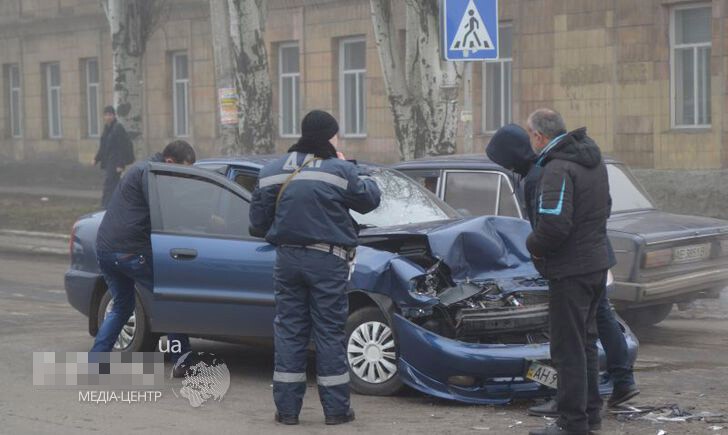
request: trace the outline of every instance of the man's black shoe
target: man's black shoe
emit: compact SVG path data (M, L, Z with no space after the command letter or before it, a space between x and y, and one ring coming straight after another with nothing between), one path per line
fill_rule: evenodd
M569 431L559 426L559 425L555 423L547 426L541 429L533 430L529 431L529 435L587 435L587 433L581 433ZM597 422L597 423L589 425L589 434L601 430L601 422Z
M623 387L615 387L608 401L608 407L615 407L623 403L628 401L636 396L640 393L639 389L633 384Z
M277 412L275 414L275 421L282 424L287 425L298 425L299 423L299 417L294 415L282 415Z
M184 378L188 368L189 368L193 358L192 353L188 352L177 359L177 360L173 366L172 373L172 378Z
M557 403L555 399L552 399L540 405L536 405L528 408L528 415L540 417L548 417L555 418L560 416L557 410Z
M345 414L339 415L325 416L325 425L335 425L347 423L355 420L355 415L354 410L350 408Z

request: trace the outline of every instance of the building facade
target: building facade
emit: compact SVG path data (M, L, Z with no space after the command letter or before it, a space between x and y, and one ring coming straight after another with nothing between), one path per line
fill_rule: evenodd
M494 130L508 122L524 123L529 112L543 105L560 110L570 127L586 126L605 152L638 167L662 169L728 169L728 121L724 108L728 102L727 0L698 1L658 0L509 0L500 2L500 60L474 63L472 85L459 93L471 92L474 151L480 151ZM100 110L112 100L111 46L108 25L97 0L0 0L0 158L6 160L61 158L91 163L102 130ZM400 159L374 37L369 0L270 0L266 31L272 83L276 148L281 152L297 139L301 116L314 107L333 112L341 122L341 145L349 156L384 163ZM172 0L171 16L153 33L144 58L144 137L149 151L157 150L173 138L184 138L194 144L202 157L219 154L217 97L208 2L204 0ZM400 37L404 35L404 1L397 3ZM460 127L458 151L465 151Z

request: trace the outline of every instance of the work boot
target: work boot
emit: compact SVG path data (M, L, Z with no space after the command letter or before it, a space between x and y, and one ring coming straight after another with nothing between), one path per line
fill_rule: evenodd
M563 428L556 422L550 424L543 428L529 431L529 435L587 435L597 431L601 430L601 422L599 422L594 425L590 425L588 433L568 431L567 429Z
M282 424L287 425L298 425L299 423L299 417L296 415L282 415L277 412L275 414L275 421Z
M325 425L337 425L341 424L348 423L355 420L355 415L354 410L350 408L345 414L339 415L325 416Z
M188 368L192 365L194 358L191 352L188 352L178 357L173 363L172 376L174 378L184 378L186 374Z
M557 410L557 403L555 399L552 399L540 405L533 406L528 409L528 414L532 416L542 417L557 418L560 416ZM589 431L597 431L601 430L601 419L593 422L590 419L589 424Z
M542 404L533 406L528 408L528 415L540 417L547 417L556 418L560 416L557 410L557 403L555 399L552 399Z
M640 393L639 389L637 388L635 384L628 384L630 385L614 387L613 391L607 403L609 408L615 407L623 403L628 401L636 396Z

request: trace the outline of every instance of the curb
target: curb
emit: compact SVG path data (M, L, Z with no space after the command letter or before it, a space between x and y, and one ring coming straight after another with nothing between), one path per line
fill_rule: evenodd
M0 253L21 254L27 255L28 254L60 257L68 259L69 251L56 248L40 246L22 245L15 245L13 246L0 243Z
M45 255L68 258L69 254L69 249L66 244L70 241L70 236L62 234L18 230L0 229L0 252L16 254Z
M63 240L70 241L70 236L68 235L57 233L40 232L19 230L0 229L0 235L16 236L38 238L58 239Z

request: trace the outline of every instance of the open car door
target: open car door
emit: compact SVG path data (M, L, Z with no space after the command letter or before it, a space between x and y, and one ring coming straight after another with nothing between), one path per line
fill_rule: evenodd
M153 163L150 168L149 183L149 197L152 225L152 238L154 280L153 301L150 318L152 330L158 333L174 332L209 336L271 337L274 312L273 269L275 258L275 248L262 239L249 235L249 210L250 192L219 174L194 167Z

